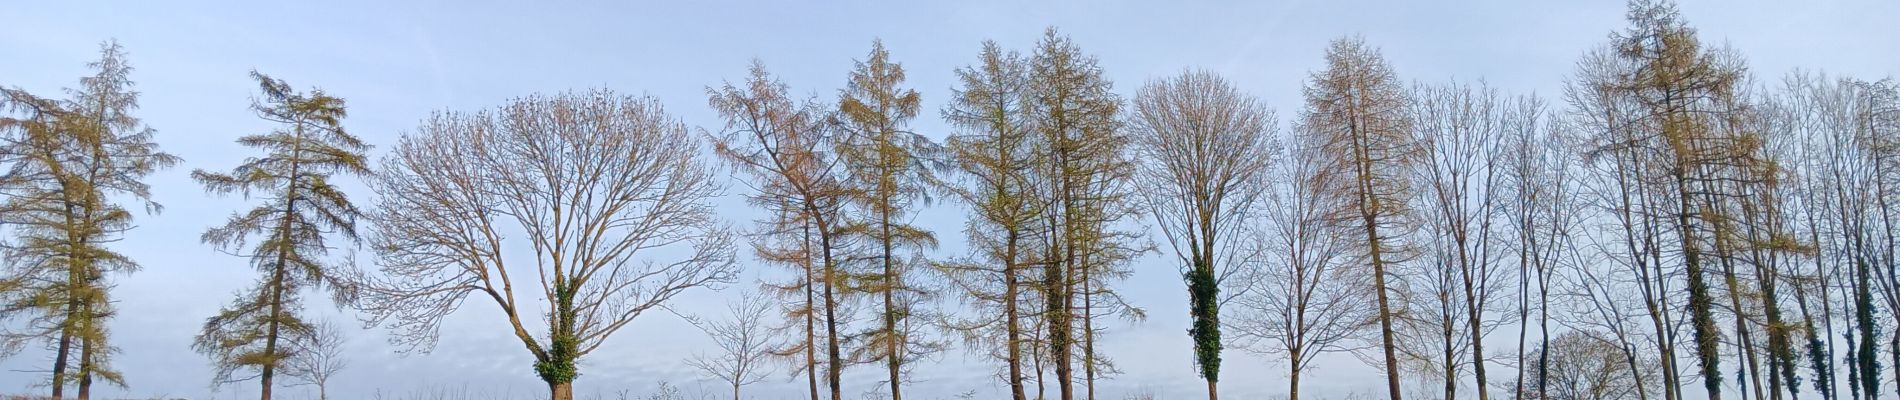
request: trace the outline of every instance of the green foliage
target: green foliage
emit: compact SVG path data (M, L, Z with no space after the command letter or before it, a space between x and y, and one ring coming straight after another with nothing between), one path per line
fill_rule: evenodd
M221 195L239 193L248 198L261 198L263 202L250 210L233 214L224 225L207 229L201 239L219 250L246 258L262 274L258 282L205 323L192 348L213 359L217 383L247 380L254 376L233 376L235 371L255 369L268 390L271 375L292 355L285 340L310 333L310 327L299 315L303 290L328 284L337 301L346 302L350 292L325 258L331 248L325 238L335 233L355 242L360 212L330 180L335 174L368 175L364 154L370 147L342 129L340 122L346 115L344 100L317 90L307 93L295 92L287 83L253 71L263 96L251 108L261 118L281 125L270 133L242 136L237 143L263 151L263 156L250 158L226 174L199 170L191 174L209 193Z
M1196 258L1192 267L1184 275L1190 294L1190 314L1193 326L1187 331L1194 340L1195 359L1200 376L1211 381L1218 381L1221 362L1222 336L1218 317L1219 307L1219 285L1212 267L1203 260Z
M19 329L5 332L5 350L15 350L27 342L44 341L55 351L51 377L56 394L65 383L78 382L83 388L95 380L123 385L121 374L110 367L110 357L117 349L109 345L105 320L113 314L109 292L111 277L136 271L140 265L107 246L133 226L133 212L113 199L125 199L142 205L149 213L159 210L142 178L179 162L175 156L161 152L153 140L155 131L130 114L139 107L123 49L115 42L102 43L100 60L89 65L96 74L81 79L81 87L67 91L73 98L62 101L39 97L17 89L0 89L0 109L21 115L0 118L0 156L10 165L0 180L0 193L7 194L0 204L0 223L13 239L4 245L5 273L0 276L0 318L24 320Z
M563 282L556 282L554 306L556 313L550 334L551 338L545 356L539 358L534 365L534 369L538 376L550 384L561 384L573 382L579 374L575 361L579 356L579 341L574 329L574 323L577 316L574 310L574 290Z

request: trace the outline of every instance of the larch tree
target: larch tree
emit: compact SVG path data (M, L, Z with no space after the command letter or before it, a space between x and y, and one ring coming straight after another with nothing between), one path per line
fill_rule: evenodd
M852 189L841 180L843 166L835 153L828 110L813 99L800 102L790 97L788 86L769 75L762 62L754 61L744 82L708 89L709 103L726 122L717 133L711 133L715 151L726 164L745 175L740 180L754 191L745 195L749 203L770 212L752 235L754 252L762 260L795 268L800 275L790 283L771 286L792 301L786 314L803 334L778 353L791 358L804 358L794 362L807 376L812 400L820 397L820 373L832 400L843 398L842 373L847 364L842 352L842 330L849 321L849 309L840 309L850 293L844 264L852 239L844 233L849 224L845 213Z
M1235 316L1222 323L1236 335L1235 342L1247 350L1283 359L1288 369L1288 400L1299 400L1303 375L1322 354L1360 350L1358 335L1376 321L1369 276L1352 267L1361 263L1364 257L1353 251L1354 231L1338 222L1341 198L1329 195L1349 182L1339 169L1325 165L1332 160L1321 156L1320 137L1300 125L1289 134L1281 135L1276 146L1284 151L1265 173L1275 178L1268 183L1249 236L1255 244L1248 246L1243 261L1252 271L1255 287L1235 299Z
M929 338L916 318L932 291L919 286L915 275L923 261L922 251L937 247L935 233L911 223L915 210L927 205L934 175L932 161L942 149L925 136L909 130L909 122L921 111L921 96L914 90L901 87L906 77L902 64L891 61L882 41L875 41L866 59L858 62L840 96L837 115L843 136L837 153L852 185L850 203L859 214L844 232L875 248L870 253L873 272L862 274L855 286L881 303L877 327L863 334L865 344L858 351L860 360L885 364L891 399L902 400L902 385L908 378L907 364L940 351L942 344Z
M492 111L474 113L440 112L404 136L383 162L371 186L379 195L370 238L380 273L360 276L360 296L355 305L366 312L368 323L390 327L393 341L411 350L430 350L439 337L441 322L471 296L491 300L534 361L533 372L547 384L554 400L572 400L572 384L581 374L578 362L639 317L689 290L732 282L737 272L731 234L718 220L710 200L724 191L697 140L654 99L597 90L518 98ZM515 295L515 282L538 286L541 302L524 301ZM533 251L516 255L520 246L503 235L512 232Z
M1412 188L1405 175L1417 157L1416 145L1411 141L1406 92L1381 55L1358 38L1335 40L1326 51L1327 69L1313 74L1305 89L1306 106L1301 122L1315 134L1323 136L1323 156L1334 160L1327 164L1351 182L1339 185L1329 195L1343 199L1338 204L1349 217L1339 220L1364 234L1365 240L1357 241L1373 281L1374 303L1377 310L1380 344L1390 400L1401 400L1399 351L1395 342L1394 324L1399 312L1393 309L1390 293L1395 285L1390 280L1390 266L1405 259L1400 242L1410 210L1406 207Z
M1677 351L1682 309L1681 287L1675 278L1681 275L1664 257L1666 242L1664 235L1671 223L1665 216L1670 200L1645 178L1654 171L1654 162L1635 147L1644 133L1632 121L1640 120L1643 110L1620 90L1616 82L1628 75L1632 64L1616 56L1613 47L1600 47L1587 53L1564 90L1569 107L1568 125L1575 131L1584 172L1580 177L1580 197L1609 220L1610 229L1596 229L1583 235L1594 241L1613 242L1588 247L1596 258L1617 266L1617 270L1597 271L1584 264L1576 272L1595 314L1623 314L1624 293L1617 293L1604 284L1628 279L1637 286L1634 292L1641 305L1632 305L1648 323L1641 339L1655 353L1664 400L1681 400L1684 380Z
M12 240L2 246L7 269L0 277L0 318L24 320L20 330L5 332L2 350L8 354L29 342L46 342L54 354L49 385L53 398L63 398L66 385L77 386L76 398L87 399L95 379L123 386L123 376L109 362L117 349L110 344L106 321L115 314L109 294L112 277L137 271L140 264L110 247L133 227L134 214L124 203L136 204L152 214L160 210L143 178L179 162L178 157L162 152L154 141L155 131L131 114L140 107L125 52L114 40L101 44L99 61L88 64L95 74L82 78L80 87L67 91L71 98L63 101L39 97L18 89L0 89L0 111L21 114L17 117L0 117L0 158L8 165L0 179L0 225L8 229Z
M934 263L965 306L973 310L972 317L955 319L947 324L972 351L979 351L1003 361L1003 379L1009 386L1012 400L1027 400L1025 368L1036 369L1026 352L1035 353L1033 336L1035 307L1030 303L1037 253L1042 204L1037 201L1035 137L1026 119L1028 87L1024 59L1016 52L1006 52L992 41L985 41L977 64L957 69L959 84L941 114L958 131L946 141L946 155L958 178L946 180L946 191L972 209L965 232L974 253L967 259Z
M1645 182L1659 182L1659 192L1670 200L1661 210L1671 219L1667 223L1675 238L1670 242L1681 261L1693 343L1704 387L1710 399L1721 399L1723 375L1720 369L1722 330L1718 325L1715 300L1719 274L1731 253L1721 237L1727 234L1723 221L1728 192L1720 186L1719 169L1734 159L1736 138L1713 127L1720 117L1719 101L1737 91L1742 69L1729 59L1700 46L1695 31L1684 22L1673 4L1666 1L1633 1L1628 14L1630 29L1613 37L1615 55L1628 65L1627 73L1609 84L1614 94L1627 97L1638 113L1631 122L1639 141L1611 144L1617 148L1628 147L1640 152L1658 173L1645 172Z
M254 208L233 214L224 225L207 229L200 240L230 254L246 258L261 275L254 286L237 294L235 300L206 321L192 348L212 359L217 384L257 379L262 399L271 399L277 375L296 354L289 342L296 336L308 335L315 326L301 316L304 292L327 285L340 303L348 301L349 291L339 264L325 259L332 247L327 240L334 235L354 242L358 240L357 219L363 214L333 182L336 176L370 176L365 152L371 147L343 129L341 123L347 114L344 100L319 90L299 93L284 81L253 71L262 96L250 108L259 118L281 125L270 132L240 137L238 143L263 151L265 155L249 158L226 174L196 169L191 176L211 194L226 195L236 193L263 201Z
M1096 59L1086 54L1068 38L1052 28L1046 31L1029 62L1030 87L1029 108L1042 159L1037 171L1046 232L1040 289L1047 343L1060 400L1075 399L1075 364L1081 363L1085 398L1092 398L1098 373L1112 372L1112 366L1093 349L1098 327L1094 320L1095 315L1115 314L1134 319L1146 317L1142 310L1127 304L1107 284L1126 276L1127 263L1148 249L1137 245L1139 234L1120 226L1139 215L1130 184L1135 170L1130 149L1132 140L1123 130L1120 118L1121 98L1114 94Z
M1140 172L1136 175L1143 199L1182 264L1183 278L1189 291L1190 330L1198 372L1206 382L1208 398L1217 400L1222 348L1221 306L1248 289L1242 259L1253 209L1272 179L1266 174L1276 155L1273 140L1278 123L1272 111L1213 72L1191 71L1147 83L1135 97L1128 126L1137 148ZM1223 294L1223 288L1236 289Z

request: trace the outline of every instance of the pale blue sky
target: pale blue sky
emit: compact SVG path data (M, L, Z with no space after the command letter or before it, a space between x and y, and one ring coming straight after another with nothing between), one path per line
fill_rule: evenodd
M347 128L383 149L432 111L490 108L515 95L597 87L656 96L689 125L715 128L720 122L706 106L704 87L743 77L748 59L759 58L798 92L834 97L854 59L865 55L873 38L882 38L926 103L915 129L940 139L946 132L936 113L953 82L952 69L974 62L980 41L991 38L1010 48L1027 49L1047 26L1056 26L1097 57L1120 93L1130 95L1143 81L1196 66L1223 74L1289 118L1300 106L1300 84L1317 67L1327 40L1360 33L1408 80L1483 79L1504 91L1553 95L1579 55L1624 25L1619 1L965 2L681 2L677 4L630 4L626 2L123 2L41 1L0 4L0 84L49 95L76 83L102 40L117 38L129 52L144 107L138 114L159 131L159 142L186 163L152 177L156 199L168 207L164 214L144 217L119 246L147 269L117 282L122 315L111 323L132 396L167 394L195 398L254 397L255 384L241 384L210 394L208 361L187 347L201 322L254 276L244 262L198 244L198 233L245 204L237 198L209 199L187 176L192 168L226 169L251 153L231 140L270 128L245 109L255 87L245 74L254 68L304 88L315 86L349 100ZM1900 3L1889 1L1798 2L1689 0L1680 8L1709 42L1726 42L1742 50L1758 80L1773 81L1796 66L1876 79L1900 70ZM448 322L442 342L431 355L395 356L379 331L356 331L349 351L355 365L337 378L336 398L358 398L435 386L542 396L545 388L532 376L529 358L488 303L472 302ZM1171 399L1199 393L1185 338L1184 292L1171 258L1149 257L1123 289L1153 317L1142 325L1117 325L1101 346L1129 372L1102 386L1108 399L1143 386ZM585 361L577 393L645 392L662 379L695 387L700 382L678 360L709 345L671 314L649 314ZM918 370L914 394L934 399L974 389L984 399L999 393L987 366L973 366L959 352ZM1249 353L1229 350L1223 389L1228 398L1253 399L1281 393L1284 370ZM1330 397L1374 388L1374 372L1343 356L1326 361L1307 381L1306 392ZM42 376L20 370L44 369L43 354L30 353L0 362L0 393L23 392ZM919 220L948 240L939 255L960 253L961 209L943 207ZM799 386L775 380L755 387L761 398L796 398ZM684 298L686 311L713 311L724 293L699 292ZM867 368L849 376L853 393L872 389L876 379ZM748 224L751 214L735 201L725 202L735 223ZM346 318L315 296L310 309ZM353 192L365 204L371 193Z

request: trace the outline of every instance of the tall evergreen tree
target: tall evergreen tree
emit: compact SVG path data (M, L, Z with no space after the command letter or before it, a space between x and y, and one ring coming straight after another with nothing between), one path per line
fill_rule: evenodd
M1723 378L1720 367L1722 329L1717 325L1715 297L1711 267L1725 266L1729 252L1720 237L1725 234L1722 223L1725 189L1720 186L1719 168L1734 160L1736 138L1712 127L1722 114L1716 102L1735 93L1740 81L1741 68L1702 48L1695 33L1680 16L1673 3L1665 1L1640 0L1631 3L1628 18L1631 28L1615 37L1616 55L1631 67L1622 81L1613 84L1613 91L1628 98L1638 111L1635 128L1644 140L1634 143L1612 143L1616 146L1645 149L1645 155L1663 174L1650 181L1663 182L1660 192L1672 197L1666 210L1683 267L1694 346L1705 390L1711 399L1721 399Z
M256 208L233 214L224 225L207 229L201 240L227 253L247 258L261 275L254 286L237 294L232 302L206 321L192 348L212 358L218 384L258 379L261 399L272 399L275 377L293 355L290 337L310 335L315 327L301 316L304 292L327 285L340 302L347 302L348 287L339 285L338 264L325 259L331 249L327 239L333 234L354 242L358 240L356 220L363 214L332 181L336 175L369 176L365 153L371 147L341 128L342 119L347 115L344 100L319 90L300 93L281 80L253 71L262 95L251 107L259 118L282 125L271 132L240 137L238 143L261 150L265 155L250 158L227 173L198 170L191 175L211 194L226 195L233 193L264 199ZM237 375L241 371L255 371L255 375Z

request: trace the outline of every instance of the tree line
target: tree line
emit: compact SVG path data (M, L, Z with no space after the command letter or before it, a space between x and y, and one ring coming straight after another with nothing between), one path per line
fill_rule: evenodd
M743 246L760 267L783 268L729 304L729 319L683 315L718 346L685 362L742 394L745 386L780 375L803 382L811 399L844 399L845 369L879 370L878 396L901 399L916 367L956 349L985 360L1013 399L1096 399L1098 383L1122 372L1097 346L1114 321L1140 321L1150 313L1117 291L1145 256L1159 253L1181 273L1193 365L1210 399L1218 398L1224 356L1238 350L1284 364L1289 398L1299 399L1301 379L1323 354L1349 353L1382 372L1388 398L1635 399L1875 399L1900 390L1900 203L1900 84L1796 71L1777 81L1758 81L1735 49L1705 45L1668 0L1631 1L1626 26L1584 53L1556 98L1504 92L1480 82L1405 82L1372 44L1354 36L1334 40L1304 84L1304 105L1282 125L1279 113L1219 74L1195 69L1150 80L1124 100L1093 56L1052 27L1026 53L985 41L937 112L950 132L917 132L923 97L880 41L874 43L833 96L798 96L756 59L743 77L706 88L706 103L721 120L695 128L668 113L658 99L601 89L525 96L489 110L436 112L374 160L369 145L344 129L345 101L318 89L304 91L260 73L252 112L279 127L237 139L259 153L225 172L192 171L208 195L240 194L257 205L204 232L204 244L250 262L258 281L207 320L191 347L211 359L219 384L256 380L264 400L283 376L322 384L338 367L335 328L303 318L304 295L327 295L388 332L404 351L432 350L443 319L469 301L499 310L556 400L572 399L582 360L623 327L688 291L737 285ZM39 345L53 353L46 380L53 398L88 398L94 380L123 385L105 322L114 315L111 285L141 266L111 249L140 215L160 212L142 179L184 161L157 148L156 132L133 116L138 104L124 50L108 41L89 75L64 100L0 89L0 229L5 231L0 297L6 355ZM939 235L914 221L941 198L962 206L967 254L938 254ZM734 191L764 216L743 227L719 217L711 200ZM372 201L359 208L334 180L367 181ZM345 246L368 246L366 263L329 253Z

